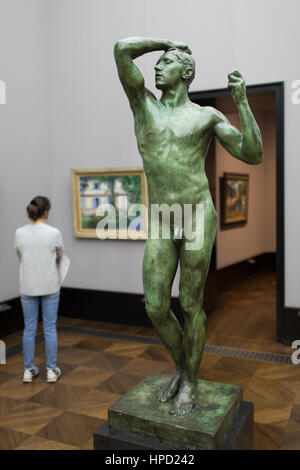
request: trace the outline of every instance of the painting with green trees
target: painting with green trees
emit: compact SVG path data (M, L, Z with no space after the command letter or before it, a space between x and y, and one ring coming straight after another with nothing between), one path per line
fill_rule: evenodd
M76 174L76 187L78 210L79 219L78 227L82 233L87 232L95 231L101 220L106 220L105 230L109 230L113 227L117 232L129 230L144 234L146 229L145 222L142 211L139 209L139 205L145 204L145 178L143 170L137 172L113 171L110 173L97 171L86 173Z

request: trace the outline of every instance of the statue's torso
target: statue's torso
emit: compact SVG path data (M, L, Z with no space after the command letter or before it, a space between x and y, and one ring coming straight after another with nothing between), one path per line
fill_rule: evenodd
M207 179L204 168L205 159L212 136L213 116L210 108L203 108L190 102L180 107L173 109L167 108L152 97L148 96L142 106L134 113L135 119L135 131L139 150L142 157L148 185L149 202L159 204L197 204L210 197Z

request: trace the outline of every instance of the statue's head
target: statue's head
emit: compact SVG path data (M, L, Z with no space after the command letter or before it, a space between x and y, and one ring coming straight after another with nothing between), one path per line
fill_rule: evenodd
M180 83L185 83L188 89L195 75L195 62L191 55L178 49L174 49L166 52L160 57L155 66L155 75L156 87L162 90L174 87Z

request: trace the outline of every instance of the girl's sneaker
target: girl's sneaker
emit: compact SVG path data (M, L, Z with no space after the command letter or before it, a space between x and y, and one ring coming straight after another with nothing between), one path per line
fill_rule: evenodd
M61 374L61 370L57 367L54 369L47 369L47 382L53 383L51 382L56 382L58 378L59 378Z
M32 379L37 376L39 372L39 368L36 366L35 366L31 369L25 369L23 379L23 383L28 383L32 382Z

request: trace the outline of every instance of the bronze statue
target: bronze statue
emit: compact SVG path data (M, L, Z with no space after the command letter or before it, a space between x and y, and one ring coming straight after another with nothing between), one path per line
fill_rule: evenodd
M196 231L196 208L201 204L204 208L204 244L196 249L187 249L188 240L184 229L181 233L173 219L169 240L162 236L162 222L149 216L149 234L144 255L143 276L146 310L161 339L168 349L176 365L176 373L166 389L159 391L159 401L164 402L174 399L170 414L185 415L191 412L197 399L197 379L206 336L206 317L202 307L205 282L216 232L217 215L212 201L204 166L209 145L214 135L232 156L248 164L258 164L262 162L262 143L259 129L248 104L244 79L239 72L235 71L229 75L229 87L238 110L242 127L242 134L230 124L226 117L212 107L202 107L191 102L188 95L189 86L194 77L195 67L188 44L166 40L134 37L121 40L116 43L114 52L120 79L134 116L135 132L147 179L149 206L156 204L179 204L182 209L188 204L192 206L192 226ZM165 51L155 65L156 87L163 92L159 101L145 86L143 76L133 61L143 54L159 50ZM170 310L171 289L179 261L181 270L179 298L185 321L183 333L175 316ZM150 237L153 223L158 224L159 237L155 239Z

